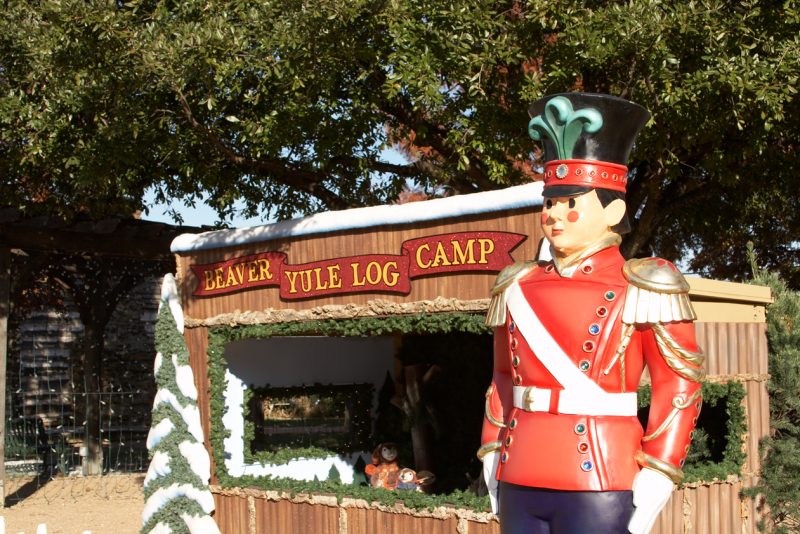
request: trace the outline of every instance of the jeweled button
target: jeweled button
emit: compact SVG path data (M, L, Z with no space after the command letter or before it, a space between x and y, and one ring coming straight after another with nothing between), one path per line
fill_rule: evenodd
M515 330L515 322L513 321L511 321L509 325L509 332L513 333Z
M518 375L514 377L514 384L516 385L520 385L522 381L522 377L519 375Z
M604 294L604 298L608 301L612 301L615 299L616 295L617 294L613 291L609 290Z
M608 313L608 309L604 306L599 306L596 310L596 315L601 318L606 317Z
M590 274L593 272L593 268L592 265L587 264L587 265L582 266L581 271L585 274Z
M598 335L601 329L600 325L596 323L594 323L590 325L588 330L591 335Z
M509 424L509 427L512 431L517 425L517 419L513 417Z
M585 434L586 432L586 425L583 423L579 423L575 425L574 430L576 434L581 435ZM514 421L513 419L512 422Z
M505 452L503 452L501 456L501 461L502 463L506 463L508 459L508 454Z
M554 265L552 264L548 264L545 268L545 273L551 273L554 269Z
M587 372L590 368L590 362L587 360L581 360L579 363L579 367L582 371Z
M589 460L584 460L581 464L581 468L582 470L587 472L592 470L593 468L593 463Z
M595 342L591 340L586 340L583 344L582 349L583 347L583 351L588 352L592 352L595 348Z
M517 367L518 367L520 363L520 359L518 355L517 357L516 355L512 357L512 366L516 368Z
M514 350L518 347L518 339L515 337L511 339L510 344L511 349Z
M578 451L583 454L588 453L589 449L590 448L588 443L586 442L582 442L578 444Z
M512 436L508 436L505 441L505 446L508 447L512 444L513 440L513 438Z
M560 164L556 169L555 173L557 178L560 179L564 179L567 175L569 172L569 167L565 164Z

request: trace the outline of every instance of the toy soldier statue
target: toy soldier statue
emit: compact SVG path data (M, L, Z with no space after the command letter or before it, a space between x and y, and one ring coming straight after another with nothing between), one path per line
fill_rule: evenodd
M553 259L547 263L524 262L509 266L498 276L486 323L494 327L494 374L487 395L480 452L494 512L499 509L502 534L647 533L682 476L682 468L701 405L700 390L703 356L696 344L687 282L672 264L657 257L625 261L619 252L620 234L629 230L624 199L627 179L627 161L635 137L650 115L639 105L608 95L574 93L550 96L534 103L530 110L529 134L544 145L545 185L541 222ZM647 427L644 431L637 417L637 388L646 365L651 379L652 396Z

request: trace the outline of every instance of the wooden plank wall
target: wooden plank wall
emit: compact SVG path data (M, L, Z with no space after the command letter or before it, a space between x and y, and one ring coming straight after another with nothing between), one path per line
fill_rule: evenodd
M397 303L430 300L440 297L468 300L487 298L497 273L474 272L455 275L431 276L412 280L410 295L371 293L344 295L289 302L281 301L277 287L248 290L215 297L197 298L190 297L198 281L189 266L212 263L268 251L282 251L288 255L287 264L298 264L365 254L400 254L403 241L421 237L467 231L499 231L523 234L530 236L511 253L516 261L535 259L542 236L539 221L532 209L493 213L488 216L476 216L436 221L431 223L363 229L344 232L271 241L237 247L220 248L177 257L180 291L183 296L184 312L187 318L200 320L227 313L285 309L300 310L329 305L350 305L363 306L375 298Z

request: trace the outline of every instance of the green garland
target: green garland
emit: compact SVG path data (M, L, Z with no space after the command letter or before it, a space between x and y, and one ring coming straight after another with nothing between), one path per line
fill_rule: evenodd
M722 383L714 383L706 382L702 384L703 410L718 406L722 401L727 417L726 432L723 438L725 443L721 461L716 462L709 458L706 441L710 439L703 429L697 428L684 469L685 477L681 484L700 481L725 480L730 474L739 475L746 458L743 448L744 438L747 431L745 411L743 404L745 390L743 385L735 380ZM639 409L649 406L651 401L651 386L642 386L638 392Z
M222 425L224 406L225 346L231 342L246 339L260 339L279 336L322 335L336 337L370 337L382 335L425 334L460 332L487 334L492 330L485 325L483 316L458 312L451 313L342 320L332 320L252 325L232 327L217 327L209 329L208 368L210 387L211 426L210 437L219 484L225 488L248 487L289 492L290 496L300 493L334 494L340 502L344 498L362 499L388 506L401 502L411 509L431 509L441 505L483 511L489 507L488 497L478 497L467 491L458 491L445 495L429 495L417 492L391 491L358 484L346 485L336 481L302 481L280 478L243 476L235 477L229 475L225 466L224 440L231 434ZM286 461L300 457L320 457L332 455L332 451L304 448L283 451L274 455L273 459ZM252 426L244 432L253 432Z

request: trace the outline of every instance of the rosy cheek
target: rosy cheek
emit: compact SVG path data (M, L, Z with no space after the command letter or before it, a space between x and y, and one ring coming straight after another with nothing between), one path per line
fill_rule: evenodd
M580 213L576 211L569 211L567 215L567 219L569 222L574 223L578 221L580 217Z
M541 224L544 226L546 223L549 217L548 214L544 213L541 213Z

